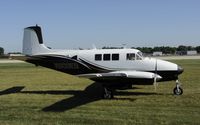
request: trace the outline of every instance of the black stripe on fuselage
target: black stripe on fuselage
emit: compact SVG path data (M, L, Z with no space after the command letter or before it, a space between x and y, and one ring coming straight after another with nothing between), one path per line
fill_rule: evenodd
M59 71L66 73L72 74L73 75L86 74L91 73L95 73L110 72L111 70L104 69L100 67L90 64L84 61L78 60L78 59L73 57L71 58L66 56L58 55L38 55L36 56L28 56L27 60L26 58L26 62L28 62L37 65L45 67Z
M94 71L96 71L96 73L106 73L114 71L115 71L117 70L108 69L107 67L103 67L98 65L92 64L91 62L84 60L86 59L79 58L81 61L82 62L88 66Z
M52 69L66 73L74 75L84 74L93 73L107 73L115 70L104 68L101 67L90 63L82 59L75 58L71 58L66 56L58 55L39 55L35 56L29 56L26 61L33 64L38 65ZM177 71L157 71L156 73L162 77L163 78L159 81L166 81L175 80L177 79L179 74L178 73ZM126 78L128 83L135 80L128 78ZM112 80L116 82L120 80L118 78L116 79L113 78ZM101 80L99 79L93 79L91 80L97 81ZM151 72L155 73L155 71L143 71L146 72ZM106 81L105 78L104 80ZM109 78L108 81L110 80ZM123 70L122 68L121 70ZM139 81L141 81L140 79ZM120 69L119 70L120 72Z
M39 55L37 56L30 56L26 59L26 63L27 62L37 65L45 67L59 71L70 74L75 75L79 74L92 73L91 69L82 63L68 57L61 57L50 55Z

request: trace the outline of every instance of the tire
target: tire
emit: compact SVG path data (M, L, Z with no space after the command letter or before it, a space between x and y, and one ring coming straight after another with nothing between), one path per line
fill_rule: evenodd
M173 91L174 95L182 95L183 94L183 90L180 86L179 89L179 91L177 87L175 87Z
M105 88L104 87L103 94L103 98L106 99L112 99L113 97L113 91L111 89Z

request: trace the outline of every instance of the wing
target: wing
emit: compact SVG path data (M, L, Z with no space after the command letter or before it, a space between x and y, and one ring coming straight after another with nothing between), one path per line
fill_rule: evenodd
M91 79L97 79L95 78L99 79L112 78L121 78L136 79L152 79L156 78L157 80L157 81L163 78L159 75L151 72L139 71L113 71L115 72L103 73L99 73L83 74L77 76L82 77L83 77Z

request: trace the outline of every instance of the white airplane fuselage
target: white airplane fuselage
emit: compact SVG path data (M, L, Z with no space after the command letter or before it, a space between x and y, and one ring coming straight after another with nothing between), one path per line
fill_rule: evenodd
M41 28L37 26L31 26L33 27L28 27L24 29L23 48L23 53L26 57L25 61L31 63L53 69L59 71L82 77L88 78L92 80L104 83L104 86L115 88L117 86L121 87L122 86L137 84L142 84L146 85L161 81L165 81L176 80L178 79L178 75L184 71L181 67L174 63L158 59L146 57L143 57L141 52L136 49L99 49L77 50L57 50L48 48L44 45L41 30Z
M57 69L70 74L78 75L90 73L104 73L108 72L121 71L126 72L135 71L150 72L155 73L155 72L162 77L159 81L164 81L175 80L179 77L177 76L182 73L183 69L179 66L177 64L162 60L148 57L144 57L142 56L140 51L136 49L129 49L123 48L125 49L101 49L79 50L51 50L51 49L46 53L42 53L34 55L35 57L46 56L46 59L51 58L56 58L54 64ZM89 68L90 69L96 69L93 71L88 71L83 69L83 72L77 61L82 63L84 64L84 66ZM68 62L67 63L64 61L66 58L76 60L76 61ZM130 55L131 54L135 56L131 59L126 56ZM100 59L95 59L96 54L100 56ZM64 60L63 61L59 61L56 59L60 58ZM108 59L105 58L106 54L108 57ZM117 56L116 58L112 56Z

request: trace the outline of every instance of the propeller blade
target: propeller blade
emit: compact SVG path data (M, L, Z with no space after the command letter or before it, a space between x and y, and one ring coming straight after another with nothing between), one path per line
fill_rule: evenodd
M156 93L158 84L157 81L157 74L155 74L154 77L154 85L153 83L154 87L154 90Z
M154 82L154 89L156 93L157 90L157 85L158 87L157 78L157 58L155 64L155 69Z

